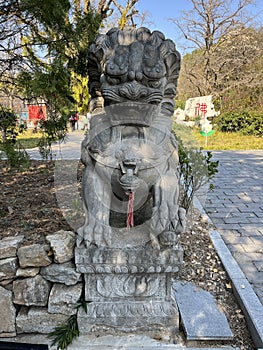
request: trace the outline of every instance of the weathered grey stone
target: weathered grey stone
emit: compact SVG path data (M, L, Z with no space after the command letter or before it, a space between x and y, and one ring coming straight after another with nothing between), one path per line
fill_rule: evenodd
M15 237L5 237L1 240L0 241L0 259L2 259L10 257L15 257L16 255L19 244L23 241L24 236L19 236Z
M99 337L92 335L82 335L76 338L70 346L69 344L68 350L105 350L103 349L112 350L120 349L131 350L137 350L141 349L148 350L202 350L241 350L236 347L234 348L230 346L216 347L201 347L191 347L185 346L183 342L179 340L174 344L169 343L164 340L156 340L149 336L143 335L135 335L129 334L120 336L118 335L103 335Z
M68 316L59 314L51 314L44 308L32 307L30 308L22 307L16 319L17 333L42 333L47 334L54 330L54 327L66 322Z
M76 308L74 308L80 298L82 291L82 283L78 283L78 284L71 286L66 286L62 284L54 284L51 290L48 305L48 312L52 313L56 313L68 315L72 315L76 313Z
M4 287L9 290L12 290L13 280L14 279L7 279L9 280L4 280L0 282L0 286Z
M41 266L46 266L50 264L51 264L52 260L51 259L48 255L49 247L46 245L35 244L27 246L21 247L18 249L18 253L19 263L22 268L26 267Z
M46 236L46 240L49 242L54 253L54 261L57 263L64 263L69 261L73 258L74 254L74 248L76 239L75 237L75 233L71 231L67 231L61 230L55 233L56 234Z
M0 281L13 279L15 277L16 271L18 267L18 259L15 257L9 257L11 258L1 259L0 262Z
M41 276L38 275L32 278L28 278L21 280L14 281L13 285L14 299L14 303L17 304L29 306L31 305L40 306L46 306L48 301L49 293L52 285Z
M29 267L27 268L19 268L16 273L16 277L33 277L37 275L39 273L40 269L39 267Z
M183 325L186 335L187 340L223 340L232 339L233 335L225 316L219 309L212 295L206 291L202 290L189 282L179 282L174 283L173 285L175 296L181 316Z
M78 323L82 332L89 332L92 327L110 327L115 330L129 332L137 329L149 331L156 327L179 330L179 316L177 308L171 296L171 279L176 276L182 264L183 252L178 239L185 228L185 210L178 206L179 184L176 172L178 164L178 153L177 142L171 132L171 119L174 109L174 100L180 65L180 56L171 40L166 40L163 34L157 31L151 32L145 28L120 30L113 28L106 34L98 38L90 48L88 56L89 85L91 93L91 101L90 105L92 114L89 136L85 138L82 144L82 160L85 166L82 184L86 221L77 231L77 246L75 250L75 261L78 271L85 274L85 301L91 300L87 315L80 309L78 315Z
M140 231L140 239L145 244L149 239L149 234L156 238L155 245L161 236L161 245L172 246L178 242L178 236L184 228L185 211L178 207L179 182L176 173L178 162L178 153L176 141L171 132L171 117L174 111L174 100L180 65L180 54L171 40L166 40L164 35L158 31L151 32L145 28L119 30L115 27L106 34L97 38L89 50L88 59L89 86L91 93L91 109L92 115L89 135L82 143L82 160L86 167L83 174L83 195L87 218L83 226L78 229L77 246L83 244L87 247L94 243L98 246L109 246L116 241L113 227L125 228L125 215L122 219L120 213L128 214L124 204L129 198L134 210L126 218L127 227L131 229L130 237L136 237L134 225L133 214L137 210L136 217L137 225L145 224ZM121 236L122 247L128 243L128 237ZM154 88L150 77L154 78ZM146 73L147 79L141 79Z
M88 304L87 310L87 314L83 308L78 309L78 322L79 330L83 335L95 330L99 331L103 330L103 326L107 326L112 327L112 332L116 331L127 332L133 332L137 329L147 332L154 331L166 327L172 333L178 332L179 326L179 312L176 304L169 301L150 301L152 300L135 301L128 299L125 301L120 302L116 300L105 302L92 302Z
M170 272L177 273L182 265L183 263L183 248L179 245L171 249L160 250L158 249L147 249L143 246L130 248L122 247L114 248L102 247L98 248L93 246L86 248L75 248L75 262L78 271L82 273L96 273L100 274L109 273L121 273L125 274L130 273L153 273Z
M80 281L81 279L81 274L77 272L75 267L73 263L71 262L66 262L68 263L60 264L56 264L54 263L46 267L42 267L40 272L41 274L46 280L57 283L62 283L68 285L73 285Z
M0 308L1 312L0 323L0 335L4 333L8 333L15 334L16 332L15 323L16 311L14 306L12 302L12 292L5 289L6 288L0 287Z

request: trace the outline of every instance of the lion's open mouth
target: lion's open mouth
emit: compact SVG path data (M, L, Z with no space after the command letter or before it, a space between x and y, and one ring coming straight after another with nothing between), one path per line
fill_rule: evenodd
M107 106L107 112L110 119L112 125L131 125L146 126L150 126L156 114L157 114L158 106L157 104L152 104L133 101L117 103L116 102L111 104Z
M128 84L118 86L111 86L103 89L102 94L104 98L107 105L114 103L120 103L129 101L133 101L152 104L156 105L160 104L163 98L163 92L155 89L151 89L144 87L139 88L140 85L134 89L134 85Z

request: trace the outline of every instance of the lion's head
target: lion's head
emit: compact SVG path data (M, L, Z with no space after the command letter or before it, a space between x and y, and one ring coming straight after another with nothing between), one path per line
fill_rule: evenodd
M174 44L171 40L167 40L161 32L157 31L152 32L145 28L133 29L135 28L127 28L123 30L113 28L107 34L99 36L91 47L89 53L89 86L92 99L103 97L105 107L117 103L135 102L160 106L162 114L168 115L172 115L174 108L174 99L176 92L177 81L180 68L180 56Z

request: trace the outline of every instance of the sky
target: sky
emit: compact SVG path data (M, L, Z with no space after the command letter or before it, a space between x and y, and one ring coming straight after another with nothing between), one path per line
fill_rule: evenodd
M186 11L192 7L191 0L140 0L135 7L141 12L147 12L148 16L147 21L143 25L147 27L152 30L159 30L165 34L166 38L172 39L176 44L179 51L185 51L185 46L191 44L185 42L182 37L177 30L176 26L168 19L171 18L177 18L182 16L181 11ZM257 25L263 25L263 0L255 0L256 5L248 7L250 13L255 21ZM239 0L232 0L232 3L237 3Z

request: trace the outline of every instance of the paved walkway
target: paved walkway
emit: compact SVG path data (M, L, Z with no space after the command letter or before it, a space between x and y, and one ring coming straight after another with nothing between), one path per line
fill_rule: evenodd
M263 150L259 151L213 151L213 160L219 160L219 171L213 181L215 189L206 194L206 200L201 202L205 209L237 262L263 305Z
M81 154L81 143L83 139L85 136L84 131L78 130L76 130L76 131L68 133L66 137L65 141L60 144L58 142L53 144L52 147L52 154L53 160L64 158L62 159L79 159ZM42 158L37 147L33 149L27 150L28 154L30 155L31 159L39 160L43 159Z

